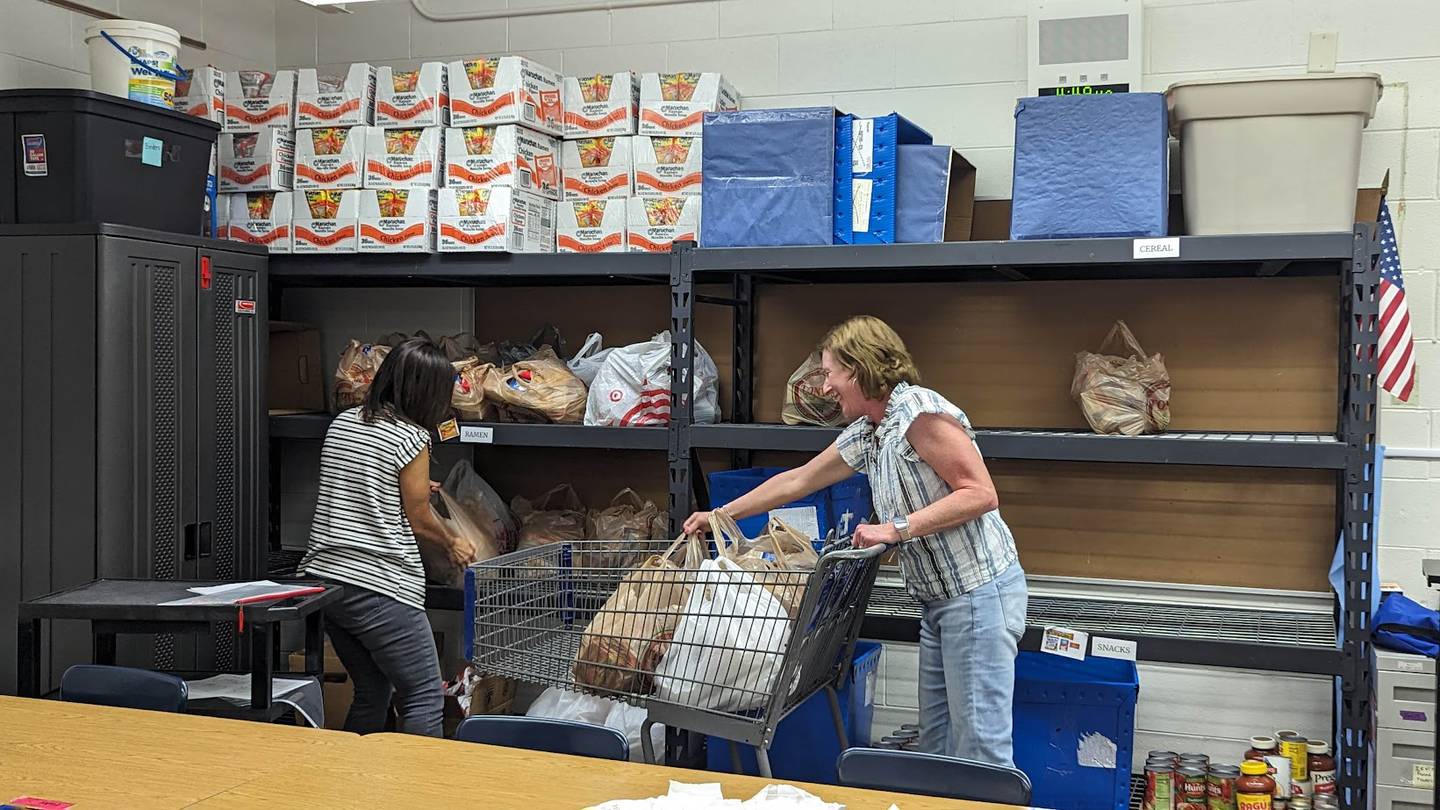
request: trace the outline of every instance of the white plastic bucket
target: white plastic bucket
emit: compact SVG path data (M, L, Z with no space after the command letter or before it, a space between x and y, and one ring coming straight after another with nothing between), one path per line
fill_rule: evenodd
M1354 222L1362 130L1373 115L1383 88L1378 74L1299 75L1252 79L1180 82L1167 89L1171 132L1179 137L1185 226L1187 234L1350 232Z
M89 49L93 90L173 110L176 82L179 77L178 59L180 47L180 35L175 29L146 22L115 19L99 21L87 28L85 40Z

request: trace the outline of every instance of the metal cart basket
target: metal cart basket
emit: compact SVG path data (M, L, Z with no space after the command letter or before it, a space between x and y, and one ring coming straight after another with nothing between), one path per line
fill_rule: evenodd
M556 543L514 552L471 567L475 589L473 663L482 672L538 684L588 692L648 709L641 737L647 762L656 761L649 729L658 723L754 746L762 776L772 775L767 751L780 720L819 690L826 690L842 748L847 744L835 688L847 677L855 641L876 574L881 549L826 548L812 571L769 570L764 557L709 559L705 542L684 537L673 544L654 541L627 542L583 541Z

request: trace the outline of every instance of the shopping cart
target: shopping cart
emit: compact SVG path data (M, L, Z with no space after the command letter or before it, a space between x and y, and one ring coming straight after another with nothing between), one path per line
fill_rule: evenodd
M781 719L815 693L825 689L842 749L848 745L835 689L847 675L882 549L851 550L845 545L825 549L813 571L745 570L731 561L704 561L706 544L671 543L648 541L622 544L599 541L563 542L523 550L474 565L474 664L479 671L541 685L588 692L646 708L648 717L640 734L646 762L656 762L650 731L655 722L755 747L761 775L772 775L767 751Z

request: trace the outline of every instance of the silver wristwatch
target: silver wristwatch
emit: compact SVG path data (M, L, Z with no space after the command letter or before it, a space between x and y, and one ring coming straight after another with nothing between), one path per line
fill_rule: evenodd
M902 542L910 540L911 538L909 523L907 518L902 516L898 516L891 519L891 523L895 528Z

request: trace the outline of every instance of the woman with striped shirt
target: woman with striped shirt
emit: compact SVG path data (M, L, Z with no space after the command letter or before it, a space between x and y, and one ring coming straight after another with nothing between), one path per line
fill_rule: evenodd
M318 497L307 553L300 566L300 573L344 585L343 598L325 610L326 631L354 686L354 696L344 730L367 734L382 731L393 698L399 717L398 731L436 737L442 734L443 692L438 656L424 608L425 578L417 541L437 546L456 565L467 565L476 554L473 542L445 530L430 507L430 430L450 416L454 369L438 346L427 338L411 338L390 352L377 372L364 405L342 412L331 424L322 447Z
M856 527L855 546L897 545L906 587L923 605L919 663L919 708L921 747L927 752L1013 767L1011 719L1016 649L1025 627L1028 590L1011 532L999 513L997 496L967 415L936 392L919 386L919 374L902 340L885 322L861 315L833 328L821 344L827 393L837 397L849 424L834 444L802 467L782 473L720 509L737 519L766 512L846 479L858 471L868 474L880 523ZM693 514L685 523L686 532L705 531L709 513Z

